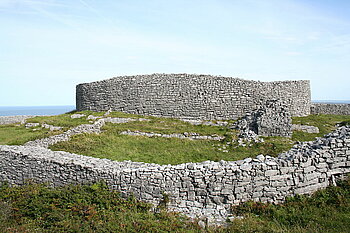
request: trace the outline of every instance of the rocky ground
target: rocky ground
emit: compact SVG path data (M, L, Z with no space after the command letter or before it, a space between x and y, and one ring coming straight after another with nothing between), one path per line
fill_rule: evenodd
M21 115L17 115L19 116L0 116L0 125L12 124L17 123L24 123L26 119L31 118L36 116Z

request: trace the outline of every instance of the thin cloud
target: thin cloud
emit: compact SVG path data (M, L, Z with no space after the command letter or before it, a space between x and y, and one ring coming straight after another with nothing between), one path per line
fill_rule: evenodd
M289 51L291 52L287 52L286 55L289 56L298 56L303 54L301 52Z
M30 7L38 13L48 18L65 25L72 28L79 29L79 28L72 20L66 19L61 15L56 14L37 6L32 6Z

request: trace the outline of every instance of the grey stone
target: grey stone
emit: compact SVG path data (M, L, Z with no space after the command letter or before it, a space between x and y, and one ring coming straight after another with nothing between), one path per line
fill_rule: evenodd
M85 117L83 116L87 116L84 114L72 114L70 117L73 119Z
M18 123L24 124L26 121L26 119L31 118L36 116L19 115L15 116L0 116L0 125L2 125Z
M300 131L308 133L319 133L319 128L314 126L304 125L296 124L292 124L292 128L291 129L296 131Z
M318 103L312 103L311 106L311 114L326 114L345 115L350 115L350 104L340 104Z
M257 108L263 102L270 99L279 99L287 104L290 111L293 116L302 116L310 114L310 85L309 81L291 81L269 82L260 82L244 80L236 78L206 75L184 74L153 74L149 75L121 76L106 80L89 83L79 84L76 88L76 100L77 110L108 111L106 110L120 111L137 114L168 117L198 120L220 120L237 119Z

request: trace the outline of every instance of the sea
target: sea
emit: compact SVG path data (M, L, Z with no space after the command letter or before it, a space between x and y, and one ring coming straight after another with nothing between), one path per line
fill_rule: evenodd
M0 106L0 116L5 116L24 115L57 115L69 112L75 110L75 106L73 105L65 105L61 106ZM321 103L341 103L350 104L350 100L312 100L312 102Z
M62 106L0 106L0 116L6 116L25 115L57 115L69 112L75 110L75 105L64 105Z

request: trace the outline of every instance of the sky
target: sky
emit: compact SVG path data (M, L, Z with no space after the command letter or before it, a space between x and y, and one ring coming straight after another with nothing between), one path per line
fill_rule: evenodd
M251 80L269 81L288 80L311 80L312 100L350 100L350 0L142 0L0 0L0 106L22 106L75 105L75 86L80 83L95 81L123 75L162 73L185 73L208 74L235 77Z

